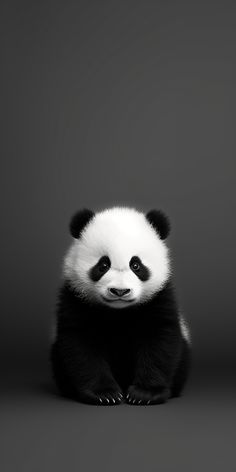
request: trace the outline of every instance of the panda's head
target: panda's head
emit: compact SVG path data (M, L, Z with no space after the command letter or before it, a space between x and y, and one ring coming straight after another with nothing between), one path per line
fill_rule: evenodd
M114 207L97 213L87 210L81 210L74 215L70 224L70 231L74 240L64 259L64 277L79 296L90 302L97 302L113 308L123 308L147 301L164 286L170 276L170 263L165 240L169 232L169 223L167 217L160 211L153 210L145 214L132 208L122 207Z

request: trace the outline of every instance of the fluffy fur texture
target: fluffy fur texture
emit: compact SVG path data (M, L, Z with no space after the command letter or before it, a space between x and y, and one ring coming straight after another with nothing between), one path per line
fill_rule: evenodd
M86 299L94 302L113 298L107 289L112 287L125 288L131 288L129 295L122 301L123 305L133 299L140 302L145 301L165 284L169 277L170 267L167 247L157 234L155 228L149 223L144 214L132 209L120 208L106 210L91 218L79 239L75 239L65 258L64 265L64 273L65 279L70 281L71 286ZM104 255L110 256L111 262L111 267L95 285L89 274L89 272ZM139 256L142 262L150 271L150 277L144 284L130 268L129 264L133 256ZM114 307L122 305L120 299L117 303L113 303Z
M52 346L51 357L55 380L62 394L83 402L105 405L120 404L124 399L131 404L152 404L163 403L171 397L180 395L186 380L190 363L190 334L182 313L178 309L171 279L171 272L169 254L165 241L170 229L168 219L162 212L153 210L146 215L131 208L115 207L95 214L89 210L82 210L73 216L70 226L71 234L75 238L65 257L63 267L64 283L60 290L58 301L56 339Z

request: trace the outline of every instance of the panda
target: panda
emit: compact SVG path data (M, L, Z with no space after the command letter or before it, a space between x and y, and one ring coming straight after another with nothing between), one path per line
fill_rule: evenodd
M71 218L70 231L73 241L64 258L63 265L63 279L58 295L56 314L56 334L50 350L53 375L60 394L80 402L98 405L117 405L125 402L131 405L151 405L165 403L169 398L180 396L188 376L191 357L191 345L189 328L177 304L168 249L165 241L170 231L169 219L161 210L153 210L145 213L129 207L116 206L96 213L87 209L80 210Z

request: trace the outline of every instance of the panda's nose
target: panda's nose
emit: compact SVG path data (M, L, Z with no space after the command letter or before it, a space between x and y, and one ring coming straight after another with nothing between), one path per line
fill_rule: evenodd
M109 289L112 294L117 296L122 297L130 292L130 289L123 289L111 288Z

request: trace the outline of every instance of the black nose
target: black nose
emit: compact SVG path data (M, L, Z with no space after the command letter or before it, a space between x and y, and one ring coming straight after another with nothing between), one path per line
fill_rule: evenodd
M117 296L122 297L130 292L130 289L121 289L111 288L109 289L111 293Z

